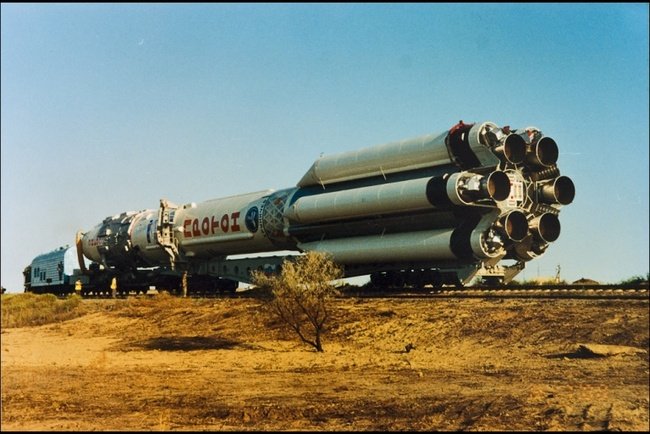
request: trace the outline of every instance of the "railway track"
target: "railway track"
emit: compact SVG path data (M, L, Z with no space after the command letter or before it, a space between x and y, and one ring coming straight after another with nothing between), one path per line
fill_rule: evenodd
M530 299L534 298L549 299L627 299L650 300L650 290L647 284L635 285L618 285L552 285L536 286L516 285L500 287L469 286L465 287L447 287L435 288L431 287L417 288L404 288L390 287L381 289L365 287L346 287L342 289L340 297L377 298L400 298L415 299L438 298L513 298ZM232 293L214 294L188 294L187 298L260 298L264 296L254 289ZM152 297L159 293L153 289L144 294L117 294L115 298L142 297ZM98 295L85 295L83 299L111 299L111 295L105 294Z
M484 287L480 286L429 288L390 288L378 290L347 290L344 296L368 298L502 298L518 298L571 299L635 299L646 300L650 299L650 291L647 284L640 285L550 285L538 286L518 285L499 287Z

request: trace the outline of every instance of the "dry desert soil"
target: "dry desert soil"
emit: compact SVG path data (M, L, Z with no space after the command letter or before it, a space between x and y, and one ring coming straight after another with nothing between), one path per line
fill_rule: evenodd
M76 431L97 430L299 430L546 431L598 431L602 430L649 431L649 308L647 300L601 300L476 298L394 299L347 298L334 300L330 328L324 336L324 353L316 353L264 313L262 300L254 298L190 299L161 297L82 301L83 317L44 326L3 329L1 336L2 430Z

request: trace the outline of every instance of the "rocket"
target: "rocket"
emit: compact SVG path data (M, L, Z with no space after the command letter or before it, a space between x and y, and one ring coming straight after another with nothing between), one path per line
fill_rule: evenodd
M443 132L322 157L316 160L294 187L278 190L266 190L196 203L177 205L161 198L158 208L109 216L91 230L78 234L78 247L85 257L116 274L136 271L142 267L249 282L251 270L270 266L278 269L290 255L263 258L251 256L265 252L292 251L296 253L314 251L328 253L343 269L346 277L369 274L374 283L465 284L477 275L507 282L525 267L525 263L543 254L560 235L559 210L573 201L576 190L570 178L560 174L557 164L559 153L556 142L536 127L514 129L489 122L468 124L462 122ZM233 255L249 255L249 258L233 258Z

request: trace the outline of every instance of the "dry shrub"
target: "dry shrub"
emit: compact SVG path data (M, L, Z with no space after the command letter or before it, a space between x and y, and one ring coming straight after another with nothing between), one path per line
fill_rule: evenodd
M342 276L342 270L325 254L317 252L309 252L293 261L284 261L280 275L268 275L262 272L253 272L253 282L260 287L270 289L273 295L266 305L270 312L293 330L300 338L302 342L312 346L319 352L323 351L321 336L325 329L325 323L330 318L329 303L333 296L338 293L337 288L331 283Z
M52 294L41 294L25 293L23 294L4 294L1 299L2 309L2 328L33 326L63 321L78 317L85 313L81 304L82 300L80 296L73 294L64 299L60 299Z
M119 315L127 317L132 317L137 318L159 313L163 314L171 312L176 309L189 308L194 304L204 303L205 300L185 298L173 295L166 291L160 291L153 296L139 297L129 297L122 305L119 311Z

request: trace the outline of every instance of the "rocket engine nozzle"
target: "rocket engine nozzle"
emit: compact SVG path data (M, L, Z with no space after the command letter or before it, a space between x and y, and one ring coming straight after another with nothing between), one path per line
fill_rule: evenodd
M535 237L541 241L548 243L555 241L559 238L561 225L558 218L555 214L549 213L545 213L540 216L533 219L530 223L530 227Z
M523 137L517 134L510 134L504 139L502 144L495 147L493 152L502 157L508 162L514 164L520 164L526 159L526 143Z
M538 189L540 202L541 201L545 203L567 205L573 201L575 194L575 189L574 184L570 178L566 176L560 176L542 186Z
M537 167L544 168L550 167L556 163L559 155L559 152L557 144L552 138L546 136L541 138L536 142L531 145L528 153L526 156L526 161L532 165Z
M486 177L481 180L481 190L485 195L487 197L495 200L496 201L503 201L509 197L511 186L510 179L503 171L496 171L491 173Z
M457 187L458 194L463 202L470 203L480 199L491 199L497 201L501 201L507 199L510 194L511 185L509 176L501 171L495 171L488 175L468 174L460 174Z
M512 240L517 242L522 240L527 236L529 229L528 222L526 216L522 211L514 210L499 219L499 225L503 232Z

